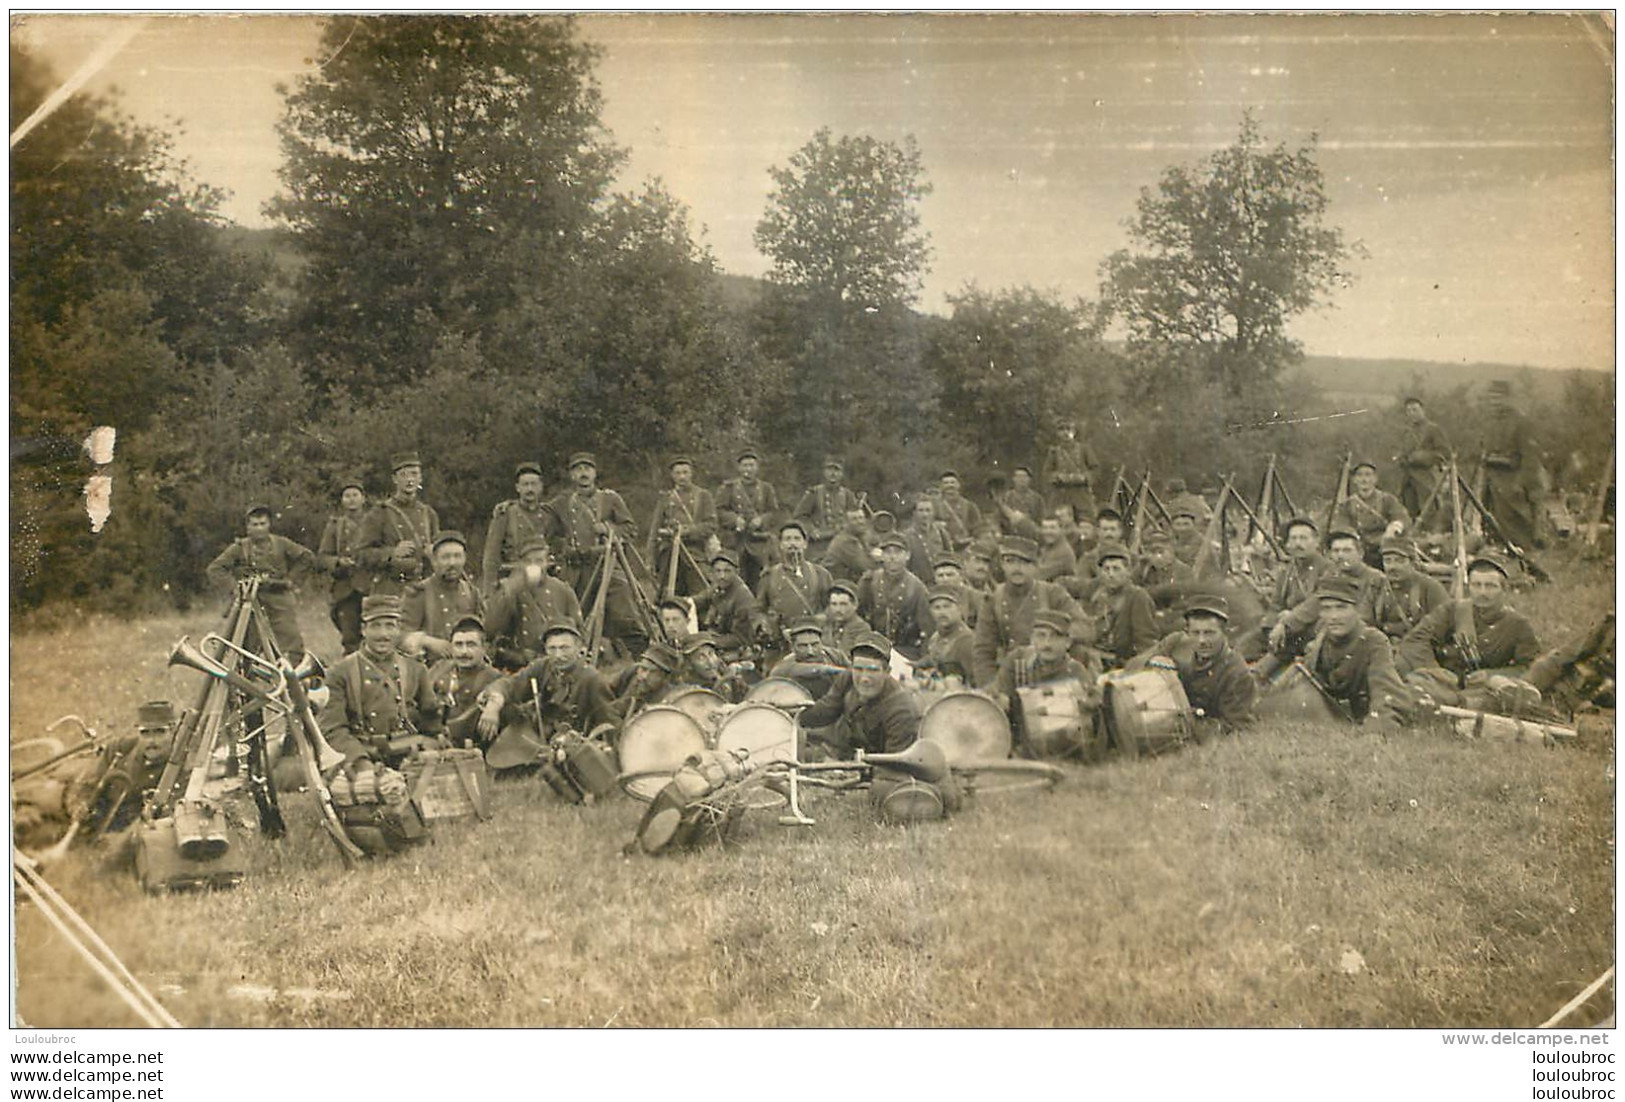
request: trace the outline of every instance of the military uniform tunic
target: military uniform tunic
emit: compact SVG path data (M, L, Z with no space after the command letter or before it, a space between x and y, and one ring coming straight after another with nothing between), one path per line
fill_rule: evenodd
M580 602L573 589L557 578L546 574L539 585L528 584L522 574L515 574L501 583L488 611L485 622L488 638L493 641L495 660L504 668L515 669L540 656L543 649L543 633L548 624L558 620L566 621L579 629L583 627L583 616Z
M1153 601L1144 589L1129 583L1114 594L1098 587L1086 609L1096 624L1095 647L1110 655L1116 665L1122 665L1157 639Z
M563 524L547 503L540 503L533 509L527 509L519 499L511 499L499 503L493 510L482 554L482 585L487 593L494 592L500 580L521 563L521 549L527 544L538 539L558 540L563 534Z
M861 615L854 613L848 620L841 624L837 624L832 620L827 623L825 633L827 642L844 656L850 654L851 648L858 638L874 630L867 620Z
M541 693L541 718L555 730L564 726L586 735L602 724L615 722L616 714L612 691L607 681L596 669L580 660L571 668L564 670L554 658L544 656L535 660L519 672L496 683L493 689L504 697L504 710L522 708L535 698L532 688L533 682ZM525 708L524 715L531 715L530 708Z
M798 568L786 562L777 563L763 574L756 593L756 609L758 622L776 644L782 637L782 632L796 620L805 617L822 615L833 580L829 572L818 564L803 559Z
M856 583L875 565L868 546L858 537L842 530L831 540L820 561L835 579Z
M315 557L316 567L331 578L329 597L331 620L340 633L342 647L345 653L353 652L359 645L361 637L360 605L366 589L370 584L370 573L358 565L363 512L358 510L353 514L343 513L330 517L325 526ZM343 565L340 559L350 559L355 565Z
M420 632L434 638L448 641L455 624L464 617L482 618L484 610L484 598L472 581L463 576L449 582L436 574L411 586L402 604L402 635Z
M748 480L737 478L724 482L716 497L717 515L723 545L740 556L740 569L748 586L759 578L760 572L776 560L777 552L773 527L781 508L773 485L761 479Z
M1454 602L1448 602L1427 615L1405 636L1400 645L1400 662L1407 672L1437 666L1461 676L1480 670L1520 677L1541 653L1540 643L1530 622L1514 609L1505 607L1490 615L1474 607L1472 612L1479 662L1473 665L1454 639L1455 617Z
M894 648L912 661L918 659L923 652L928 624L932 623L926 586L906 568L894 575L881 568L874 569L861 580L857 587L858 610L873 625L875 630L890 640Z
M1334 513L1334 526L1353 528L1361 538L1368 563L1375 557L1380 561L1380 543L1389 525L1397 522L1408 529L1411 519L1404 506L1394 494L1374 488L1368 495L1350 494Z
M1437 579L1418 571L1413 577L1397 586L1390 580L1379 586L1373 586L1366 605L1362 610L1362 619L1376 627L1396 644L1427 615L1449 601L1448 591Z
M983 519L979 508L961 494L948 495L938 491L931 495L937 506L940 521L945 525L947 533L955 550L964 548L983 531Z
M481 742L477 727L480 710L478 700L484 689L502 678L502 673L487 662L470 671L459 670L453 658L447 658L434 665L429 672L431 690L440 704L444 734L455 743Z
M809 692L815 702L823 697L829 690L838 676L847 669L847 656L831 646L822 646L818 653L808 658L802 658L792 653L779 660L772 668L770 676L793 680Z
M427 576L431 568L430 554L433 539L440 533L439 519L435 510L420 500L409 501L393 495L370 510L362 522L358 563L372 573L367 592L376 595L403 595L409 584ZM402 541L414 543L418 553L413 561L402 564L394 562L394 549Z
M1001 583L982 607L975 631L973 658L975 685L990 686L996 678L1001 657L1012 649L1030 644L1034 613L1041 610L1058 610L1076 618L1080 611L1077 602L1059 586L1048 582L1036 581L1019 588L1009 582Z
M1397 721L1398 711L1408 696L1400 681L1387 637L1377 629L1362 624L1346 638L1338 641L1322 630L1311 642L1304 653L1304 664L1329 695L1347 708L1349 717L1358 723L1369 717L1379 720Z
M682 542L691 554L694 563L704 562L708 554L707 543L718 531L718 513L715 501L709 490L691 485L685 489L671 487L658 497L651 521L647 551L662 586L669 570L669 557L672 551L670 536L660 536L661 529L675 531L680 525ZM685 558L677 576L688 579L692 587L685 591L692 592L703 583L694 569Z
M853 491L843 485L832 487L827 483L820 483L804 493L794 512L794 518L806 524L809 543L809 556L821 553L825 546L846 526L845 513L860 508L859 500Z
M1528 419L1523 413L1508 409L1492 412L1485 425L1483 442L1485 478L1482 502L1494 516L1505 536L1526 552L1537 545L1537 520L1541 495L1541 467L1538 448Z
M736 573L726 588L720 589L714 586L695 597L701 628L715 636L717 649L723 657L731 660L736 659L750 646L756 614L755 599L742 579Z
M1057 539L1055 543L1041 547L1037 573L1041 581L1063 583L1065 579L1075 576L1077 571L1077 556L1068 542L1064 539Z
M973 682L974 660L973 656L974 634L962 621L946 629L940 629L932 633L927 643L927 652L921 665L928 667L943 677L959 677L968 688Z
M914 693L889 677L885 677L880 691L875 698L865 701L858 695L850 672L843 672L836 678L829 691L816 703L800 714L803 728L829 728L839 720L846 720L838 727L832 728L830 737L839 740L834 748L844 757L859 749L872 753L897 753L907 749L917 740L921 715Z
M296 656L304 651L304 642L297 618L297 609L292 587L316 565L315 554L299 543L276 534L270 534L261 539L242 537L225 548L206 568L207 577L217 585L226 585L232 581L257 575L262 578L258 591L258 600L265 613L277 646L285 655ZM245 638L246 645L253 646L251 631Z
M1146 659L1154 655L1165 656L1173 661L1188 701L1199 720L1213 721L1223 732L1251 725L1255 718L1259 694L1258 685L1241 656L1227 642L1223 642L1212 657L1204 660L1197 655L1194 638L1184 632L1174 632L1159 640L1150 651L1130 663L1130 668L1144 667Z
M1418 519L1421 508L1433 490L1435 482L1449 455L1449 446L1442 429L1433 420L1425 418L1418 426L1407 422L1399 461L1403 472L1400 502L1411 516Z
M320 727L331 746L351 759L367 757L393 767L405 756L406 748L389 749L389 740L411 735L431 736L441 730L440 702L435 697L425 665L417 659L398 653L380 663L361 650L341 658L329 671L326 679L332 693L320 716Z

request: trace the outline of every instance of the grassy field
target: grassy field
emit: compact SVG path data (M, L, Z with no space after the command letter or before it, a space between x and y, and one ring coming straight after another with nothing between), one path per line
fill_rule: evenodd
M302 796L284 798L293 834L279 843L246 837L255 872L235 892L146 898L117 851L75 853L50 878L186 1025L739 1026L1474 1026L1539 1024L1614 961L1614 744L1609 730L1562 749L1467 742L1423 731L1391 738L1283 724L1163 759L1071 770L1059 790L988 798L947 822L902 828L874 824L862 796L821 793L810 804L816 828L785 828L758 812L732 847L660 859L620 856L643 806L621 797L591 809L560 805L536 779L499 784L492 823L441 828L432 846L346 874ZM142 699L188 696L191 675L164 671L164 654L179 632L207 630L206 617L127 623L92 621L13 637L13 738L25 737L67 710L108 726L128 723ZM29 908L17 915L18 1011L33 1026L134 1025L134 1019ZM1559 585L1520 598L1545 631L1577 627L1613 596L1604 567L1562 564ZM1587 1025L1613 1009L1607 988L1574 1018Z

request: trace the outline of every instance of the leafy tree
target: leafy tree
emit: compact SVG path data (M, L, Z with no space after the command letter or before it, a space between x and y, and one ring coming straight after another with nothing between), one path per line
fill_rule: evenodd
M291 338L324 389L341 379L366 394L422 374L442 333L481 337L506 310L548 301L551 292L568 285L588 243L595 213L621 157L600 127L601 96L590 71L599 51L577 39L568 19L507 16L397 16L333 19L322 36L323 66L296 82L281 125L286 193L270 206L294 230L306 260Z
M164 435L155 431L164 413L181 410L218 370L261 337L265 320L255 299L267 268L234 253L221 242L217 209L220 192L188 181L163 132L133 124L106 99L71 96L11 151L11 373L13 602L23 608L64 596L102 607L134 608L163 587L171 534L185 520L157 495ZM117 427L112 514L101 533L91 532L82 490L93 467L79 444L98 423ZM10 79L12 128L33 112L57 83L43 62L13 47Z
M843 449L873 457L928 437L935 404L934 380L922 365L919 321L908 308L917 297L930 255L929 237L921 228L917 202L930 192L917 145L911 137L898 144L865 136L835 138L823 128L782 167L769 169L775 186L755 233L756 244L772 261L769 291L758 305L752 327L764 374L781 379L782 387L761 395L757 409L765 433L786 443L809 477L823 452Z
M1130 343L1196 351L1203 372L1234 395L1252 383L1273 379L1279 369L1301 357L1301 346L1285 332L1291 318L1321 303L1353 278L1345 266L1351 252L1338 228L1325 223L1327 201L1322 174L1315 158L1316 137L1294 151L1281 144L1268 149L1250 112L1243 119L1237 141L1194 166L1175 166L1166 170L1155 191L1142 189L1136 216L1127 223L1132 246L1109 257L1102 267L1104 304L1110 315L1126 324Z
M911 305L916 299L931 253L927 234L921 228L917 203L933 189L924 180L919 148L911 135L900 144L865 136L834 138L824 127L783 166L768 170L776 186L754 236L757 247L772 259L771 281L796 287L815 299L861 309Z

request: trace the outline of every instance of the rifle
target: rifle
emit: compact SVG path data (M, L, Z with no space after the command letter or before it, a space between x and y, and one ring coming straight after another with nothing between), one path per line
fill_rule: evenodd
M1351 474L1352 452L1345 452L1342 461L1336 488L1332 503L1326 515L1322 530L1327 533L1331 530L1337 510L1344 504L1349 495L1349 483Z
M1220 539L1227 505L1234 493L1233 487L1229 479L1225 479L1220 495L1204 535L1203 544L1193 564L1193 574L1200 581L1204 571L1213 558L1213 549ZM1228 573L1228 562L1224 572Z
M1464 487L1459 474L1456 454L1451 452L1449 474L1451 490L1453 555L1452 584L1453 632L1464 659L1473 670L1481 665L1481 656L1477 647L1476 630L1467 589L1467 563L1466 532L1462 508L1461 491Z
M1130 528L1131 534L1129 549L1132 554L1138 555L1142 546L1147 509L1150 495L1150 473L1148 469L1144 475L1136 495L1134 512Z
M668 597L675 596L680 553L682 549L682 526L680 523L674 526L671 542L670 561L669 560L664 596Z
M1531 576L1540 581L1551 581L1551 576L1518 545L1510 539L1494 516L1482 503L1481 496L1463 484L1462 489L1467 495L1468 501L1476 511L1482 527L1487 529L1488 534L1498 539Z
M1253 510L1248 510L1249 528L1246 538L1247 544L1254 542L1256 534L1263 530L1263 525L1258 521L1259 516L1270 517L1274 510L1274 497L1276 470L1276 456L1272 452L1268 457L1267 467L1262 482L1255 516Z
M1232 493L1232 500L1244 512L1249 522L1249 530L1248 541L1252 540L1254 534L1262 535L1266 543L1280 561L1289 561L1286 552L1272 532L1260 518L1265 506L1262 502L1257 514L1238 493ZM1273 471L1273 456L1271 460ZM1229 485L1230 479L1225 480Z

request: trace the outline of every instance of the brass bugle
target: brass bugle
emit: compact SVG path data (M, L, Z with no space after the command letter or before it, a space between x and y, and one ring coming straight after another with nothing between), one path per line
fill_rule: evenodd
M917 739L908 749L897 753L868 753L860 755L859 762L891 767L924 782L937 783L949 775L949 766L945 753L939 744L929 739Z
M267 687L241 675L203 652L190 641L189 637L183 636L171 650L167 664L188 666L216 678L284 712L291 710L281 695L284 685L281 672L274 667L268 667L277 674L278 682L274 687Z

